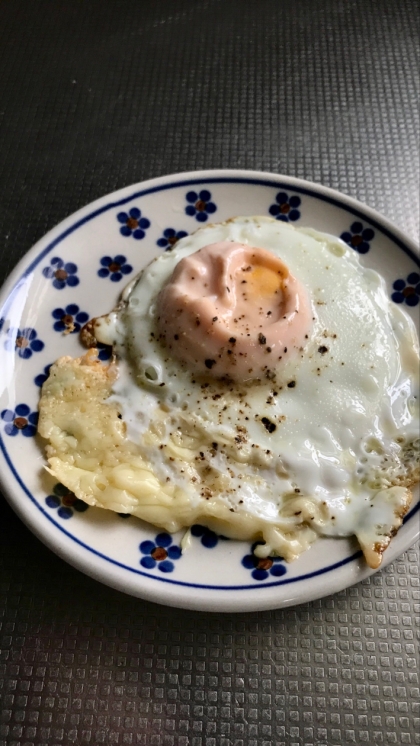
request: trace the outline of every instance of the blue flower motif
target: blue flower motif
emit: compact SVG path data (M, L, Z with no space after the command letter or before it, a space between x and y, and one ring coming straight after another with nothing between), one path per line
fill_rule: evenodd
M215 547L218 543L219 540L227 540L227 537L222 535L218 535L213 531L207 527L199 524L194 524L191 528L191 534L195 537L199 537L203 546L210 549Z
M98 358L99 359L103 362L107 361L111 358L112 354L112 346L106 345L102 343L97 342Z
M126 257L123 255L118 255L114 257L106 256L102 257L100 261L101 267L97 273L99 277L104 278L109 277L111 281L116 282L120 281L124 275L127 275L133 271L133 267L127 263Z
M57 308L52 311L52 315L55 320L53 327L56 332L72 333L76 333L80 331L82 325L83 325L89 320L89 314L80 310L78 305L74 304L69 304L64 308Z
M341 234L340 238L352 248L361 254L366 254L370 249L370 241L374 238L375 232L370 228L364 228L362 223L356 220L350 227L350 231L346 231Z
M161 572L166 573L173 572L174 568L174 563L170 560L178 560L181 556L181 548L172 543L172 537L166 533L160 533L155 537L155 541L147 540L140 543L139 547L140 551L144 555L140 560L140 565L146 569L153 569L157 567Z
M181 230L177 231L172 228L168 228L163 231L163 236L157 240L157 245L167 251L172 249L175 244L182 238L188 235L187 232Z
M76 287L79 283L79 279L77 276L77 265L71 262L65 263L60 257L53 257L50 262L50 266L43 268L42 273L47 279L53 279L52 285L58 289L62 289L67 285L70 287Z
M45 502L48 507L52 509L56 509L59 516L63 519L68 519L72 517L75 511L80 512L84 512L90 507L86 503L76 497L72 491L71 491L61 483L57 483L52 490L53 494L48 495L45 499Z
M6 318L2 317L0 319L0 332L1 332L5 323L5 319Z
M34 380L35 385L39 387L43 387L42 386L49 376L49 372L52 364L48 364L48 365L44 367L43 372L35 377Z
M138 208L134 207L127 212L121 212L117 214L117 221L122 224L120 232L124 237L128 237L132 235L134 239L140 240L144 238L146 229L150 227L150 221L146 218L141 216L141 212Z
M296 195L289 197L286 192L279 192L276 197L276 203L271 205L269 208L269 213L276 219L284 222L295 221L299 219L301 214L297 208L301 205L301 199Z
M202 222L207 221L209 215L214 213L217 209L216 205L211 200L211 193L207 190L201 190L200 192L190 191L186 194L186 199L189 204L185 207L185 213L191 217L195 217L197 221Z
M394 302L399 304L404 303L409 306L412 307L416 306L419 302L420 298L420 274L416 272L412 272L405 279L399 279L394 282L393 285L394 292L391 294L391 298Z
M5 423L4 430L7 435L12 436L16 436L20 431L24 437L32 437L36 435L38 418L38 412L31 412L30 407L23 403L16 405L15 410L6 409L1 412L0 417Z
M257 541L252 545L250 554L246 555L242 558L242 565L247 569L251 570L251 575L255 580L260 581L266 580L270 575L274 577L280 577L287 572L286 568L281 557L272 556L265 558L258 558L254 553L256 546L265 542Z
M32 356L33 352L40 352L44 347L44 342L37 338L37 332L31 327L19 329L13 328L9 328L7 332L7 337L4 343L4 348L9 351L15 350L19 356L24 359L28 359Z

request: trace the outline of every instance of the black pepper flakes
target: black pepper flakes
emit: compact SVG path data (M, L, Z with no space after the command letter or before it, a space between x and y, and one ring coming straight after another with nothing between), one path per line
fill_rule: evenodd
M324 354L327 352L328 352L328 348L324 345L322 345L318 348L318 352L323 355Z
M212 369L212 368L216 363L216 361L211 359L206 359L205 361L205 365L208 369Z
M293 381L288 382L287 387L290 388L294 388L296 385L296 381L292 380Z
M265 345L267 340L266 341L266 337L261 333L259 333L258 338L259 343L263 345Z
M269 433L271 433L275 431L277 426L271 421L266 417L263 417L261 421Z

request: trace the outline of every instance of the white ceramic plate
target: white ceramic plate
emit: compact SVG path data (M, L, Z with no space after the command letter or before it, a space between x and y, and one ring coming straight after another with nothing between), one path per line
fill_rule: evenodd
M2 483L9 502L30 529L57 554L83 572L121 591L160 603L188 608L216 611L245 611L275 608L312 600L343 589L371 574L355 541L322 539L291 566L277 560L264 570L255 566L250 544L226 540L199 526L193 528L192 546L181 555L179 548L182 534L170 536L137 520L84 506L43 471L43 447L35 432L38 396L49 365L61 355L78 356L82 351L76 331L90 317L110 311L126 283L157 254L170 247L181 232L190 233L209 221L218 222L237 215L268 215L342 237L363 255L363 263L381 272L386 279L391 297L417 319L420 285L418 252L414 243L376 212L349 198L324 187L292 178L260 172L218 170L178 174L134 185L105 196L69 217L37 243L19 264L0 293L0 459ZM385 554L384 565L405 551L418 537L418 494L403 526ZM63 335L63 315L73 316L75 333ZM151 554L157 546L165 548L166 559L156 561ZM106 360L110 350L103 348L100 355Z

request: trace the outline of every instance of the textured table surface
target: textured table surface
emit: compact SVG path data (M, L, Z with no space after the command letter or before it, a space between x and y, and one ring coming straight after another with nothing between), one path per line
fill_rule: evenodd
M298 176L334 187L380 210L411 236L418 239L418 4L413 0L203 0L199 3L186 0L1 0L0 11L0 281L39 237L74 210L115 188L165 173L212 167L253 168ZM64 746L71 744L141 744L145 746L327 746L419 743L418 633L419 607L418 546L366 581L333 596L292 609L240 615L214 615L169 609L134 599L104 587L67 566L34 538L0 497L0 746Z

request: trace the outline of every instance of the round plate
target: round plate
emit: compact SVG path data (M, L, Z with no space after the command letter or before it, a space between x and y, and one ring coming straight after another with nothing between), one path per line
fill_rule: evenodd
M216 611L245 611L275 608L307 601L341 590L371 574L354 539L321 539L292 565L273 559L258 568L250 544L227 540L202 527L194 526L189 548L180 553L182 533L171 536L133 518L85 506L44 471L43 442L36 434L37 403L50 364L61 355L79 356L83 351L76 333L88 318L111 311L126 283L157 254L171 247L178 238L210 222L219 222L237 215L269 215L297 226L308 226L340 237L362 255L362 263L377 270L385 277L391 298L415 318L420 291L419 260L415 244L380 215L352 199L324 187L293 178L260 172L218 170L177 174L130 186L100 199L72 215L40 240L19 264L0 293L0 462L3 487L13 508L34 533L57 554L83 572L121 591L160 603L187 608ZM410 546L418 537L418 493L409 515L383 557L386 565ZM66 334L62 316L73 317L74 331ZM109 359L109 348L101 348L101 359ZM155 547L165 548L156 560Z

